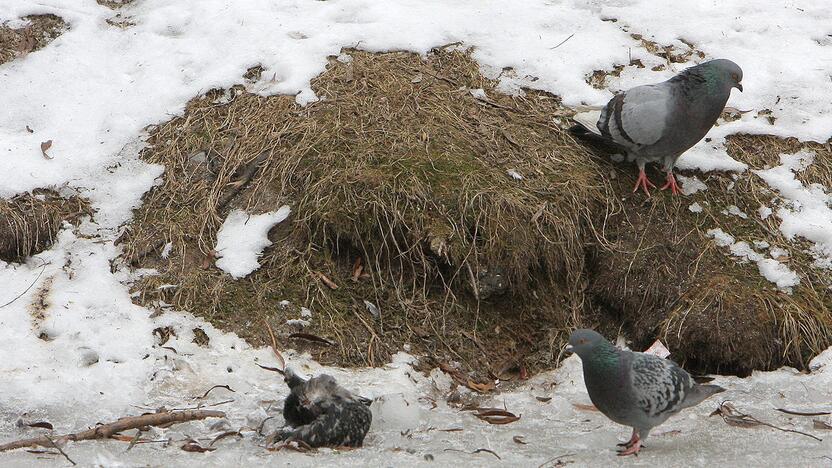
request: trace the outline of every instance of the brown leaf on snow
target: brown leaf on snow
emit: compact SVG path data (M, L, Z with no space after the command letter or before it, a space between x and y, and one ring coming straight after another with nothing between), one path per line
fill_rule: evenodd
M832 430L832 426L828 423L821 420L815 419L813 421L813 425L814 429L828 430Z
M512 439L515 443L523 445L525 445L528 443L524 441L524 436L520 435L515 435Z
M537 396L536 399L541 402L546 403L550 401L551 401L552 397L545 397Z
M476 417L490 424L499 425L508 424L518 420L522 417L505 410L496 409L490 408L478 408L477 411Z
M495 384L492 382L480 383L474 382L469 379L466 385L471 389L479 393L487 393L495 389Z
M53 430L54 428L52 424L46 421L40 421L38 422L31 423L26 425L29 427L36 428L40 428L44 429Z
M191 452L202 453L216 450L216 448L208 447L204 447L200 445L197 441L193 440L189 440L181 446L181 449L187 452Z
M51 148L52 144L52 140L48 140L46 141L41 143L40 147L42 152L43 157L47 159L53 159L53 157L49 156L46 152Z

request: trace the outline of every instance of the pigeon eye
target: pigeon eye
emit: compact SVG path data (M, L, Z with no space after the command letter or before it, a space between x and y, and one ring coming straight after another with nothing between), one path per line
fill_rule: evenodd
M734 81L738 81L738 75L735 73L734 72L731 76Z

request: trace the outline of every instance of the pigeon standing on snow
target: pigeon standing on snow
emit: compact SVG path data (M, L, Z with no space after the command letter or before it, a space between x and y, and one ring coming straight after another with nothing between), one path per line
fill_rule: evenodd
M284 403L283 413L287 426L277 432L274 437L276 440L301 441L312 447L331 446L341 446L360 447L371 425L372 415L369 406L371 400L353 395L338 384L332 376L325 374L305 380L287 367L284 376L286 382L290 389L290 393Z
M639 176L633 192L641 187L649 197L648 186L655 187L646 177L644 167L647 162L662 162L664 170L667 174L667 182L660 190L670 188L673 194L680 193L672 170L676 161L682 154L705 136L722 112L733 88L743 90L741 83L743 73L739 66L730 60L716 59L687 69L667 81L658 84L638 86L615 96L602 110L597 122L590 122L579 114L575 118L577 125L570 130L576 135L611 143L625 151L630 157L635 159L639 168Z
M605 415L615 422L634 428L630 440L620 445L619 456L637 454L652 428L661 424L669 417L684 409L698 404L712 395L726 390L716 385L698 385L690 375L673 362L654 355L623 350L615 346L594 330L580 329L571 333L568 349L581 357L585 384L592 403Z

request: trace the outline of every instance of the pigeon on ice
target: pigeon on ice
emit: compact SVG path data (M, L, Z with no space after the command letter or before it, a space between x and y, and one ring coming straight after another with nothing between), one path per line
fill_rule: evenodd
M630 440L620 445L619 455L637 454L652 428L661 424L669 417L686 408L694 406L715 394L726 390L716 385L704 385L696 383L690 375L672 361L654 355L623 350L616 347L596 331L580 328L571 334L568 349L581 357L585 384L592 403L605 415L613 421L634 428Z
M306 380L294 373L293 369L287 368L284 375L285 381L291 390L285 401L283 413L287 426L277 432L274 436L275 440L300 441L312 447L339 446L360 447L371 425L372 415L369 407L371 400L354 395L339 385L332 376L325 374Z
M722 112L733 88L743 90L741 83L743 73L739 66L730 60L716 59L687 69L667 81L656 84L639 86L618 94L602 109L596 123L590 120L590 113L576 115L574 119L577 124L570 129L576 135L592 140L599 140L617 147L627 153L630 158L636 160L639 168L639 176L633 192L642 187L649 197L648 186L655 187L646 177L644 167L647 162L662 162L668 179L662 190L670 188L673 194L679 193L673 170L676 160L705 136Z

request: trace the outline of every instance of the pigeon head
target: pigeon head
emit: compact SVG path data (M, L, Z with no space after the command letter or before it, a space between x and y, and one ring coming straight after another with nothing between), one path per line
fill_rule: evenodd
M353 397L347 390L339 386L334 378L327 374L323 374L310 379L305 386L300 397L301 404L307 408L318 407L324 408L340 400L349 400Z
M593 351L598 345L611 344L601 335L593 330L585 329L577 329L570 336L569 343L567 350L579 355L582 359Z
M704 69L706 77L725 87L728 92L732 88L737 88L740 92L744 91L741 83L743 76L742 69L735 63L726 59L717 59L699 65Z

